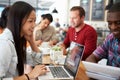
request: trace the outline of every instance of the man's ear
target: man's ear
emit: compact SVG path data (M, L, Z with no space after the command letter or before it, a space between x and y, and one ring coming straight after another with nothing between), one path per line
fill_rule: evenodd
M81 19L84 20L85 16L82 16Z

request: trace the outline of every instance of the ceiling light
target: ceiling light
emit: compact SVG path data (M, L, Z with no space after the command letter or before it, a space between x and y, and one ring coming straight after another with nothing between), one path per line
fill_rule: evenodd
M58 12L55 7L53 11L51 12L53 13L58 13Z

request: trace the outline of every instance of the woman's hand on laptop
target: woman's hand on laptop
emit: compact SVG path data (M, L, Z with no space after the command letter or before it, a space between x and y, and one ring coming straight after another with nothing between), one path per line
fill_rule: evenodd
M34 69L29 73L28 74L28 75L30 79L34 79L41 75L43 75L47 73L48 71L45 65L36 65Z

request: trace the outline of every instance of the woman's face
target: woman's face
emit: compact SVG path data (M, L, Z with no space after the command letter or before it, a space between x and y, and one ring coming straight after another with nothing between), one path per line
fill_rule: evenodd
M22 22L23 24L21 32L21 37L25 35L30 36L33 34L34 26L35 26L36 16L34 9L30 14L26 20L26 18L22 20L24 21Z

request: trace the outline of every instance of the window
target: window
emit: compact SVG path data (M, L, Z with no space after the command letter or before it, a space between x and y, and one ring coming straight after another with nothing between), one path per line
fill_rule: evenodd
M81 6L84 8L85 12L85 20L89 20L90 8L90 0L81 0L80 5Z
M105 3L104 5L105 1L106 0L93 0L92 11L92 20L94 21L98 20L96 21L103 21L104 19L105 7Z

